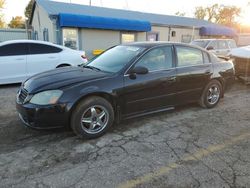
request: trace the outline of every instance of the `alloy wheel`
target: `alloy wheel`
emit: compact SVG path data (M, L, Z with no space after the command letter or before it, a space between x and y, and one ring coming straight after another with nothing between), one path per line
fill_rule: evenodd
M85 110L82 116L81 121L81 126L83 130L90 134L96 134L100 132L107 126L109 119L109 114L106 108L102 106L98 105L94 105L96 106L92 106Z

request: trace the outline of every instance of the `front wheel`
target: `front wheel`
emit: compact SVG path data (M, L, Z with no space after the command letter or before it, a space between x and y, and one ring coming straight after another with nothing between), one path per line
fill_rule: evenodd
M199 102L200 105L205 108L211 108L215 107L218 103L222 95L222 86L220 82L216 80L211 80L213 81L210 81L203 91L202 95Z
M106 100L104 98L100 97L89 97L82 101L76 108L73 112L71 118L71 127L75 134L81 137L82 138L95 138L99 137L105 133L111 126L113 124L114 118L114 113L112 105Z

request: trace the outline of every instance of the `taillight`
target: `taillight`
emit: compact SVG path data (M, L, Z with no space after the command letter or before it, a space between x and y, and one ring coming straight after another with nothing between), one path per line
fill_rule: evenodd
M81 56L84 60L88 60L86 56L85 55L81 55Z

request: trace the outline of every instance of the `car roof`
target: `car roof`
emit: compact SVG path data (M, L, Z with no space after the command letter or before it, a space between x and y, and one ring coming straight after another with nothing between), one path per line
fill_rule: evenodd
M121 45L126 46L136 46L140 47L147 48L147 49L159 46L168 45L178 45L190 47L196 48L204 51L204 49L198 46L190 44L177 42L160 41L156 41L152 42L150 41L148 41L146 42L136 42L124 44Z
M234 40L232 39L197 39L193 41L209 41L222 40Z
M38 40L9 40L7 41L6 41L0 43L1 47L3 45L11 44L20 43L31 43L40 44L44 44L53 46L63 49L69 49L65 47L60 45L55 44L50 42Z

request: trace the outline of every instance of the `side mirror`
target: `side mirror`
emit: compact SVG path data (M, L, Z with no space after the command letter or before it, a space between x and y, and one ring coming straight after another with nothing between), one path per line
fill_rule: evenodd
M147 74L148 73L148 69L147 68L142 66L137 66L139 67L134 67L130 72L130 74Z
M214 47L210 46L207 47L208 52L210 50L214 50Z

